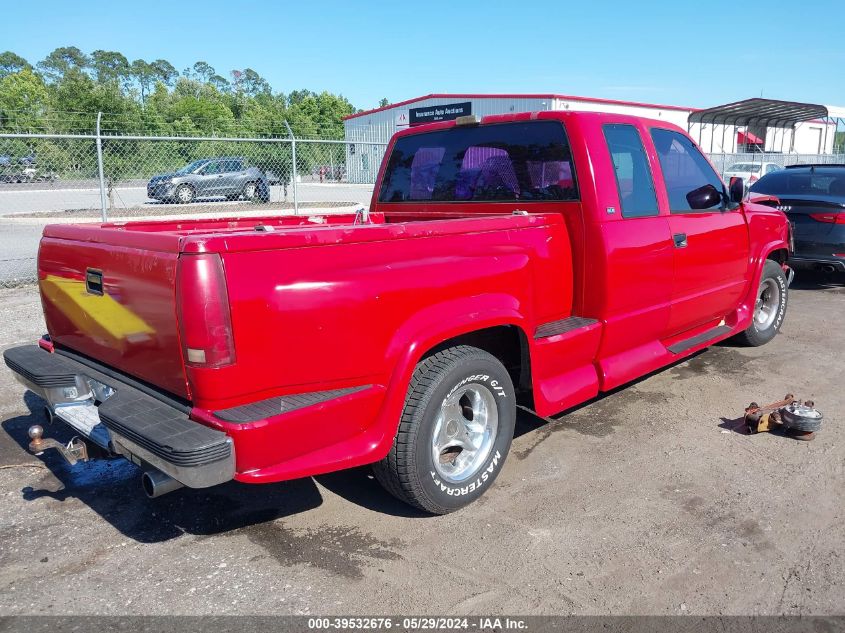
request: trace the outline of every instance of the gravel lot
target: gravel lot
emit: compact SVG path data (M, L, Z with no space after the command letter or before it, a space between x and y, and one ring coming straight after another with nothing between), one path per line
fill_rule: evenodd
M24 392L4 367L0 374L0 614L225 614L421 613L464 614L845 614L845 388L845 334L841 327L845 288L822 278L798 276L782 334L770 345L752 350L721 345L551 421L522 412L512 452L497 484L480 502L456 514L434 518L421 516L384 494L364 469L262 487L233 484L202 492L183 490L153 501L142 496L136 468L120 461L82 464L70 469L56 455L37 459L24 450L27 426L43 419L38 398ZM769 403L789 391L815 400L827 419L815 442L805 443L770 434L747 436L740 432L741 411L752 400ZM0 348L34 340L44 329L33 287L0 292Z

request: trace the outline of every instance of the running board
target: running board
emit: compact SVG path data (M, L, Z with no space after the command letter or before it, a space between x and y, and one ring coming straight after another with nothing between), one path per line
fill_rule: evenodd
M726 325L718 325L695 336L675 343L667 348L672 354L679 354L716 338L727 333L731 332L732 328Z
M575 316L571 316L563 319L542 324L537 327L534 334L534 339L539 339L546 338L562 334L578 329L590 326L598 322L596 319Z

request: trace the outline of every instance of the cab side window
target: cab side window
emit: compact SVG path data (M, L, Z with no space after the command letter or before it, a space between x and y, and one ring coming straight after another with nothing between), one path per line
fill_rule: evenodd
M723 192L724 188L723 184L704 156L687 136L674 131L653 127L651 134L659 158L670 205L671 213L701 212L720 208L724 205Z
M218 161L209 162L205 167L202 172L205 175L213 175L221 173L221 163Z
M625 124L607 124L602 127L614 168L622 216L628 218L655 216L659 213L651 171L639 132L634 126Z

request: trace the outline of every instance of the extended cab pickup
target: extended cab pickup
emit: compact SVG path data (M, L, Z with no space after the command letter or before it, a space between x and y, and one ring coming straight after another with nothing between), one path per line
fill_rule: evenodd
M200 488L232 480L253 483L274 482L367 464L391 493L428 512L446 513L480 497L501 470L511 443L518 402L548 417L732 336L757 346L773 338L784 320L789 282L789 226L782 212L742 200L742 182L727 187L683 130L664 122L619 115L575 112L542 112L443 122L398 132L390 142L368 211L348 215L214 219L46 226L39 250L39 285L49 334L35 345L6 350L5 361L26 386L46 399L49 416L73 427L86 441L143 466L146 492L153 497L183 485ZM31 434L37 447L47 441L36 427Z

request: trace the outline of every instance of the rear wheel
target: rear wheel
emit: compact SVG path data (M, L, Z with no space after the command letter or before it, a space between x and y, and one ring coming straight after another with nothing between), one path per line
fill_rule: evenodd
M761 346L774 338L782 325L788 302L788 289L786 277L780 265L772 260L766 260L756 297L754 311L751 325L736 337L739 341L750 346Z
M249 182L244 186L243 193L243 197L247 200L252 201L256 201L257 195L257 186L255 182Z
M376 478L394 496L420 509L437 514L444 514L464 507L479 497L491 486L503 465L512 441L516 414L514 389L508 372L499 360L483 350L467 346L459 346L444 350L421 361L413 374L396 437L388 457L373 466Z

